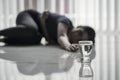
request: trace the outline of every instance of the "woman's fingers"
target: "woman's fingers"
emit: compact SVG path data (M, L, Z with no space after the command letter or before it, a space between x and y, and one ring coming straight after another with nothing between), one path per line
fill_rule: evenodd
M69 51L76 52L79 48L78 44L71 44L70 46L65 48L68 52Z
M74 52L78 50L78 46L75 44L71 44L70 48L72 52L73 51Z

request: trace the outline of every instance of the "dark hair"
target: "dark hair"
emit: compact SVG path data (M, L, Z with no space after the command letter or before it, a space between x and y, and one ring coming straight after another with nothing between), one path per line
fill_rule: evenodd
M87 32L89 40L92 40L94 45L95 41L95 36L96 34L94 29L89 26L77 26L77 28L83 28L85 32Z

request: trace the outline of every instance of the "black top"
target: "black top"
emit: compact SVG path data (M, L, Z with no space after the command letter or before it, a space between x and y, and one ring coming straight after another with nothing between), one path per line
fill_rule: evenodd
M51 39L57 42L57 27L59 26L57 26L59 22L63 23L67 25L68 25L69 29L69 30L73 28L73 25L71 21L66 17L58 14L53 13L49 13L51 14L49 15L47 20L46 21L46 27L48 31L49 35Z

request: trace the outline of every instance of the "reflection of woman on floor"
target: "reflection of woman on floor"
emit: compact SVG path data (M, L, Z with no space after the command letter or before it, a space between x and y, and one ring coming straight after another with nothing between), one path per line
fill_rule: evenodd
M17 17L16 22L16 27L13 27L5 29L0 31L0 36L4 36L6 38L0 39L0 40L8 44L17 45L22 45L20 44L28 45L39 44L42 37L45 37L49 44L57 43L63 48L69 51L74 51L78 50L78 47L76 43L80 40L93 40L91 41L95 42L94 37L95 39L95 31L91 28L88 26L79 26L76 28L74 28L72 22L66 17L62 15L57 14L46 11L41 14L38 12L34 10L26 10L21 12L20 12Z

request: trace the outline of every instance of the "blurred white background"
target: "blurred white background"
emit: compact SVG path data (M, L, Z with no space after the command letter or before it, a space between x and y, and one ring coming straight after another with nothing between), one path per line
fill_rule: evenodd
M96 32L96 57L93 61L93 63L92 65L94 69L94 74L95 80L120 80L120 34L120 0L0 0L0 29L2 29L10 27L15 26L15 20L18 13L23 10L28 9L35 9L38 11L43 12L44 10L48 10L52 12L54 12L68 16L73 22L74 25L88 25L94 28Z

